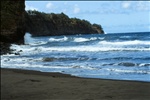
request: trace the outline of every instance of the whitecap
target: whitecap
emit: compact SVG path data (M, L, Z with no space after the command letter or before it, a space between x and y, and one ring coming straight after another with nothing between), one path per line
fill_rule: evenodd
M123 48L119 47L121 48L117 47L119 48L115 47L100 47L86 46L79 46L77 47L58 47L44 48L41 50L48 51L65 51L63 52L67 51L71 51L74 52L78 51L81 52L79 51L84 52L84 51L87 52L91 52L106 51L150 51L150 48L141 48L143 49L139 48Z
M24 40L26 45L27 44L34 43L35 42L34 39L33 39L31 34L29 33L25 33Z
M142 66L146 67L150 67L150 63L143 63L138 65L141 67L144 67Z
M119 38L126 39L131 38L131 36L122 36Z
M137 73L135 74L150 74L150 71L140 70L131 70L119 69L106 69L108 70L120 73L123 73L128 74L126 73L130 74L133 73L133 74Z
M99 44L104 45L122 45L120 46L129 45L150 45L150 41L145 41L135 40L133 41L125 41L115 42L101 41L100 40Z
M69 39L65 36L62 38L50 38L49 41L52 42L58 42L67 41Z
M89 39L83 38L79 37L81 38L76 38L75 37L74 42L84 42L89 41Z
M38 42L32 43L29 44L31 45L35 45L33 46L40 45L47 44L49 42L39 41Z
M86 38L78 37L80 38L76 38L75 37L74 42L82 42L93 41L99 39L96 37Z
M97 38L96 37L93 37L89 39L91 40L94 41L92 40L97 40Z
M106 38L102 37L97 38L100 40L104 40Z
M28 55L41 53L50 52L58 51L59 52L93 52L108 51L150 51L150 48L131 48L127 47L129 48L119 47L103 46L95 45L91 46L93 45L85 46L72 46L64 47L66 46L62 47L44 47L40 46L36 47L32 47L29 45L17 45L13 44L11 47L11 49L15 50L12 52L16 53L14 52L18 52L22 55Z

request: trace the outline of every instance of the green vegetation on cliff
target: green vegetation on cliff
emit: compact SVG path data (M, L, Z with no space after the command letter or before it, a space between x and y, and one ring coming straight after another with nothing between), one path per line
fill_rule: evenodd
M101 26L97 24L90 24L90 22L76 18L70 18L66 15L64 13L58 14L51 13L49 14L41 12L36 11L32 11L30 10L26 12L26 17L25 15L26 21L26 32L28 32L32 34L34 36L45 36L62 35L68 35L79 34L83 34L100 33L104 33L104 32Z

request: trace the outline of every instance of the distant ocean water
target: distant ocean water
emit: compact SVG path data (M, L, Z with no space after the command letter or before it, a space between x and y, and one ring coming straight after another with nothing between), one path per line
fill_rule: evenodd
M15 68L20 69L37 70L45 72L59 72L73 75L81 77L96 78L110 79L125 80L130 80L145 81L150 82L150 32L143 32L139 33L132 33L108 34L100 35L102 34L80 35L55 36L39 37L33 37L27 32L25 36L25 41L26 45L17 45L13 44L10 48L14 49L14 53L18 53L21 55L10 54L1 56L1 68Z

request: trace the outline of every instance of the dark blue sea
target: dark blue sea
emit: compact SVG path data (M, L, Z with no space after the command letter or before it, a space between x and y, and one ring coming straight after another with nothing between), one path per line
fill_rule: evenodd
M44 37L33 37L28 33L26 33L25 38L25 45L18 45L12 44L11 48L15 50L13 52L20 55L11 54L3 55L1 57L1 68L12 68L32 70L36 70L44 72L57 72L69 74L81 77L92 78L110 79L123 80L128 80L145 81L150 82L150 32L139 32L137 33L125 33L103 34L77 35L50 36Z

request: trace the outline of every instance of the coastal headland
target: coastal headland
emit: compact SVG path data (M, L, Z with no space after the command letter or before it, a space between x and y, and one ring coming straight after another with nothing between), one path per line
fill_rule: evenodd
M66 35L85 34L104 34L103 28L98 24L92 24L88 21L83 19L82 20L77 18L69 18L66 14L62 13L58 14L52 13L49 14L42 12L37 11L33 10L35 11L28 10L30 11L25 11L25 0L21 0L11 1L6 0L1 2L1 28L0 41L1 49L0 47L1 54L11 53L10 46L12 43L19 44L24 44L24 36L26 32L28 32L34 36L53 36Z

